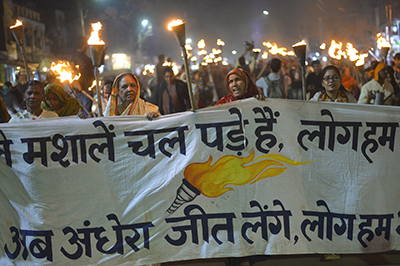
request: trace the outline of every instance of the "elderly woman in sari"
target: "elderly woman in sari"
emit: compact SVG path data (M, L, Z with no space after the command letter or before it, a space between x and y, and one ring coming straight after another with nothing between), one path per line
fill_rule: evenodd
M13 115L10 120L9 123L26 121L31 120L35 120L43 118L47 118L58 117L57 113L41 109L41 104L45 97L43 84L41 82L34 80L30 80L26 85L26 90L24 96L26 104L26 110L21 111Z
M77 99L69 96L61 85L55 84L50 84L45 87L44 91L45 95L45 98L41 105L41 108L48 111L53 111L57 113L59 117L76 115L81 111L82 107Z
M323 91L320 91L314 94L314 97L309 100L314 101L337 102L348 103L357 103L356 99L353 96L350 92L346 90L342 84L342 80L340 70L335 66L331 65L326 67L322 71L322 85L324 89Z
M225 96L219 100L216 104L217 105L248 98L255 97L260 100L264 100L265 99L259 91L254 83L251 78L249 73L246 70L239 68L231 70L226 77L226 86L230 94Z
M157 106L147 102L140 98L140 87L139 82L136 76L130 73L123 73L118 76L114 81L112 91L104 113L105 116L135 115L146 115L147 119L152 120L152 119L161 115Z

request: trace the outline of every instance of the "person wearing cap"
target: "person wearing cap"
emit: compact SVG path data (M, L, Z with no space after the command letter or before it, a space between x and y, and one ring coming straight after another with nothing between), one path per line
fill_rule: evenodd
M395 97L393 93L394 91L393 87L386 79L387 75L387 71L386 66L383 62L379 62L374 69L369 72L369 74L374 77L370 81L363 85L358 102L358 104L373 104L376 96L377 92L383 93L383 105L392 105L392 102L395 101Z

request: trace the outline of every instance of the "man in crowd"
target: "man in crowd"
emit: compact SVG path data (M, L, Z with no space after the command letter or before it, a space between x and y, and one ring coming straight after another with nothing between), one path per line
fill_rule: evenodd
M157 83L159 86L163 80L163 76L164 67L163 65L165 61L165 56L164 54L160 54L158 57L158 62L155 68L156 71Z
M324 89L322 86L322 69L321 64L319 60L316 60L312 62L312 67L314 71L307 76L306 81L306 87L309 94L309 100L313 97L315 93L319 91L323 91Z
M164 70L164 79L158 88L155 95L154 99L160 110L162 115L169 114L178 112L182 112L190 109L190 103L187 84L180 80L176 79L176 78L171 67L166 67Z
M92 93L87 89L92 86L92 84L95 78L94 75L94 70L92 60L86 55L86 51L88 47L87 43L87 39L83 37L79 37L77 46L79 46L77 50L73 55L70 61L76 65L74 66L79 65L79 72L81 75L78 81L81 86L82 90L90 95ZM76 95L78 99L87 110L91 110L92 100L86 95L80 91L76 91ZM85 117L87 115L85 111Z
M281 67L282 64L280 59L274 58L271 61L270 67L271 71L268 75L261 78L256 82L257 87L262 88L263 92L264 95L269 98L287 98L287 91L285 90L284 81L284 77L285 76L280 73Z
M386 79L387 75L387 71L386 66L383 62L379 62L374 69L370 73L375 77L368 82L362 87L359 99L357 104L371 104L378 100L376 97L379 93L383 93L381 101L385 100L383 103L385 105L392 105L392 101L394 101L396 97L392 94L394 90L392 85Z

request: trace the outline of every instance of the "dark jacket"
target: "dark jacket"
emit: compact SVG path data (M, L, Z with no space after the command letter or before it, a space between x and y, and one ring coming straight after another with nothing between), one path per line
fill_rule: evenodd
M187 84L180 80L176 79L175 78L176 83L176 87L177 95L179 102L179 108L174 112L182 112L188 110L190 107L190 101L188 93L188 88ZM154 98L155 104L158 105L160 111L164 116L163 107L163 94L166 89L167 89L167 85L166 80L162 81L158 89Z

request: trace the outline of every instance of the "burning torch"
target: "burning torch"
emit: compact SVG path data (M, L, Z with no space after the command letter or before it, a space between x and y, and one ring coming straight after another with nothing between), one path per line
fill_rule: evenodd
M187 53L185 46L186 37L185 36L185 23L181 20L177 19L169 23L168 28L169 30L173 32L176 39L179 45L182 49L184 63L186 75L187 77L187 82L192 110L196 111L194 103L193 96L192 86L190 73L189 69L189 65Z
M81 75L80 73L77 75L73 76L71 67L68 61L59 61L58 63L52 62L50 69L54 72L53 73L59 76L60 81L65 91L69 93L75 97L78 101L84 110L89 114L89 112L79 100L75 94L73 88L77 89L82 92L89 98L97 104L97 103L86 91L82 90L82 88L79 82L78 81Z
M98 102L98 116L101 117L102 115L102 105L100 89L99 82L100 77L99 76L99 72L98 68L100 65L103 52L105 45L104 41L100 39L99 35L99 31L103 25L99 22L95 23L91 23L92 28L92 32L90 37L88 40L88 44L90 49L91 57L94 68L94 72L96 80L96 87Z
M306 91L305 75L305 71L306 51L306 43L303 39L301 42L297 43L292 46L293 48L302 71L302 82L303 96L303 100L306 100L306 95L307 89Z
M391 47L391 44L379 33L377 36L377 48L381 50L381 54L383 62L386 64L387 62L386 63L388 53Z
M27 63L24 46L23 39L23 26L22 21L21 21L17 19L16 24L10 27L10 29L16 41L18 46L20 47L21 53L26 71L27 78L28 82L30 79L30 75Z

